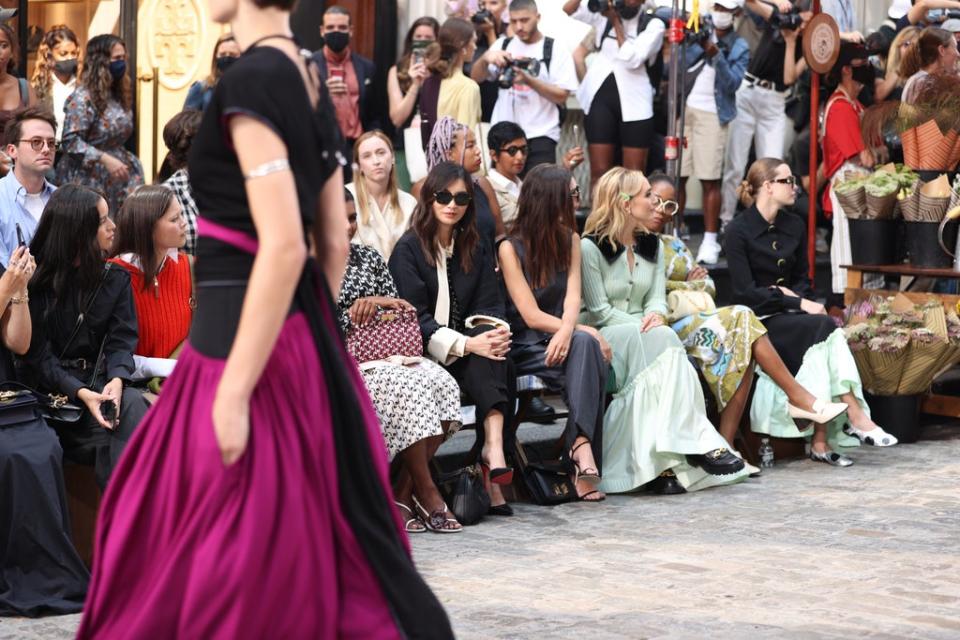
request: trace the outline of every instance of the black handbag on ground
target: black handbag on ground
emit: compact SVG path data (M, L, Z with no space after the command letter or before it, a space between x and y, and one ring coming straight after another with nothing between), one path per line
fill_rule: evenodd
M447 505L460 524L466 526L475 524L489 511L491 504L491 499L484 486L482 474L476 464L449 472L437 472L436 482L439 490Z
M531 499L535 504L549 506L560 504L577 500L577 490L570 477L569 465L559 460L531 462L528 457L521 443L517 440L515 458L528 493Z

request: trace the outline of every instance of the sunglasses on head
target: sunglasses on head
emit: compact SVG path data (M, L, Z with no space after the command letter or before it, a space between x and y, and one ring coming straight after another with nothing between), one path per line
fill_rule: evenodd
M506 152L509 156L514 157L518 152L523 154L524 156L528 155L528 145L513 145L500 149L501 152Z
M434 194L434 198L436 202L442 205L447 205L452 201L458 206L467 206L471 200L470 194L466 192L458 192L454 194L447 190L442 190Z

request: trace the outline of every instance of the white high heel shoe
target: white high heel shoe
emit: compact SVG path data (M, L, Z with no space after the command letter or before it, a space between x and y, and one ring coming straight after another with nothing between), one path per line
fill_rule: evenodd
M807 420L819 424L825 424L846 412L848 407L845 403L840 403L826 402L818 398L813 405L814 412L804 410L795 406L788 402L787 407L788 413L791 418L798 420Z

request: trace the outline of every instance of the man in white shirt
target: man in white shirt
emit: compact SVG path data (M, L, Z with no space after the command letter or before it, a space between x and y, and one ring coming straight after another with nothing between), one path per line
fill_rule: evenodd
M56 134L56 120L52 112L42 107L29 107L14 114L6 126L4 133L5 152L14 161L14 169L0 180L0 264L6 267L12 253L19 244L17 229L18 224L25 244L30 244L43 211L55 187L45 179L45 174L52 168L57 147Z
M496 194L501 213L501 217L505 225L509 225L516 217L518 203L522 182L519 177L524 172L529 148L523 129L513 122L499 122L489 129L487 140L493 166L487 177Z
M509 6L510 23L514 36L499 38L473 68L471 75L476 82L500 78L501 85L490 123L515 122L525 132L529 149L525 171L539 164L557 163L556 150L561 128L561 107L579 86L572 55L566 47L541 33L538 26L540 17L534 0L513 0ZM523 61L531 61L533 67L539 66L539 73L531 73Z

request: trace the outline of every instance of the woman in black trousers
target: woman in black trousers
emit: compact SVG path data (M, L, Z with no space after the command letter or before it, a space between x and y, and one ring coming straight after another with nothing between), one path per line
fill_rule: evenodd
M507 315L515 334L511 353L518 375L536 375L554 392L563 391L569 411L564 437L565 455L575 466L574 479L580 500L595 502L606 497L595 486L600 481L605 388L611 353L610 346L595 328L577 324L581 304L580 239L576 231L573 202L575 182L567 169L552 164L536 166L526 177L519 199L517 216L508 232L508 240L499 245L500 264L508 294Z
M445 161L432 169L421 190L419 201L408 230L395 247L388 264L400 296L416 307L427 354L447 369L476 406L476 421L483 435L482 464L489 479L493 514L511 514L498 486L512 482L513 470L507 466L504 449L512 441L515 400L515 377L509 356L511 337L493 261L488 249L480 240L475 221L474 186L470 176L462 166Z

